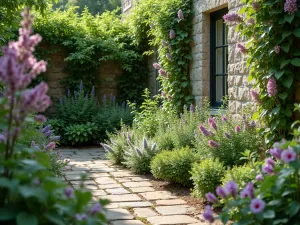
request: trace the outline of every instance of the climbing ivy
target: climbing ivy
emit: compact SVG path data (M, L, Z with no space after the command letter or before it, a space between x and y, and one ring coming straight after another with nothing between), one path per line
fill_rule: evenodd
M137 40L140 41L146 38L149 40L148 45L158 48L158 55L159 61L156 67L159 71L160 76L158 78L162 86L161 90L165 107L174 107L180 112L183 108L184 104L190 105L193 100L191 93L189 74L189 64L192 57L190 52L192 40L190 36L192 29L192 0L167 0L163 1L159 0L143 0L135 3L134 7L130 13L128 20L130 23ZM152 54L154 51L149 51L145 54Z
M249 81L255 82L254 89L251 94L258 104L258 112L254 115L254 119L259 119L264 122L265 128L261 129L261 133L265 136L268 144L283 137L287 137L294 119L294 115L293 111L295 100L296 85L300 78L299 70L300 64L300 14L299 7L296 0L270 0L264 1L244 0L245 5L239 12L240 16L232 14L224 18L229 23L237 23L242 20L245 21L237 26L237 30L246 37L247 41L245 46L238 44L238 48L243 52L248 55L247 66L251 67Z

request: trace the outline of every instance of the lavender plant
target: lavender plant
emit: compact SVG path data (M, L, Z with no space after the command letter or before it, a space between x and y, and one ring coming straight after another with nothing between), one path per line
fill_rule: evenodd
M30 90L28 87L34 77L46 70L46 63L43 61L37 61L33 54L35 47L41 40L40 35L32 35L32 28L33 19L28 9L22 13L23 19L19 33L20 36L18 41L10 42L8 47L3 47L3 57L0 58L0 80L5 84L5 97L1 97L0 102L0 111L3 118L2 126L3 132L0 136L0 222L7 224L29 224L33 225L42 224L101 224L105 222L105 218L102 212L102 206L105 202L100 202L96 203L92 206L88 205L92 197L90 192L79 190L74 191L66 186L60 179L55 178L49 170L50 166L50 160L49 155L45 152L55 147L54 142L51 142L44 147L42 151L35 146L30 148L19 143L18 140L24 121L28 119L28 115L32 113L45 111L50 103L50 97L46 94L48 89L47 84L43 82ZM39 122L44 122L46 117L39 115L34 118Z

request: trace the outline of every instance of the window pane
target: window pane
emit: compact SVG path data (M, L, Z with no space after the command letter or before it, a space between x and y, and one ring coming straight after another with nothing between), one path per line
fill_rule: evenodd
M225 72L227 75L228 71L228 47L226 47L224 48L225 52Z
M221 101L223 98L223 76L216 76L216 87L215 91L216 95L216 102L221 102Z
M217 49L216 50L216 59L215 68L216 74L223 74L223 48L219 48Z
M225 85L224 83L225 90L224 95L228 95L228 76L226 76L228 75L224 76Z
M228 25L227 27L224 23L223 25L225 26L225 41L224 45L227 45L228 43Z
M216 23L216 33L215 31L216 37L216 46L222 46L223 44L223 19L219 19L221 20L217 20Z

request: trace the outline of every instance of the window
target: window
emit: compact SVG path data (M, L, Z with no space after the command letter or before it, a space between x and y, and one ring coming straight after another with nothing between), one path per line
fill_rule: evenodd
M227 81L228 73L228 51L227 32L227 27L224 22L222 16L228 12L228 8L217 11L211 14L211 60L210 67L211 75L211 101L212 107L217 107L221 106L223 97L228 94L228 85Z

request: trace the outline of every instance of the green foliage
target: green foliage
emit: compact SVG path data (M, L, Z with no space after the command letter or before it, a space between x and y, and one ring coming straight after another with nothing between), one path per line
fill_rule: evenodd
M199 158L193 149L186 148L176 149L172 151L163 151L155 156L151 163L151 171L154 177L158 179L162 179L168 181L178 183L184 186L191 186L192 182L191 181L191 176L190 171L193 163L195 163Z
M150 46L158 47L159 61L162 67L168 74L168 78L159 75L159 80L162 85L162 91L166 92L166 97L164 100L164 106L168 108L171 107L171 108L175 107L178 111L182 110L184 104L190 105L193 99L191 92L189 73L189 65L192 58L190 51L190 45L192 41L190 35L192 31L192 0L146 0L146 1L137 1L129 16L128 20L138 41L148 37ZM184 19L181 20L177 18L177 13L180 8L183 11ZM169 33L172 28L174 30L176 35L174 39L169 39ZM170 60L166 57L167 53L171 55L172 59ZM167 47L162 43L163 39L167 43ZM151 54L151 52L147 52L147 54Z
M240 121L229 116L224 116L218 115L215 117L210 119L215 121L216 125L216 130L212 127L209 122L202 124L205 128L210 134L205 136L200 129L198 129L195 144L198 152L205 157L217 158L226 166L241 165L246 161L240 160L242 154L245 150L249 150L259 155L263 149L263 141L260 135L256 131L254 122L250 122L248 118L249 116L244 115L244 119ZM212 141L216 142L220 146L214 147L208 143Z
M240 13L244 15L246 22L252 17L256 22L252 25L239 24L237 29L241 34L245 36L248 41L246 45L248 52L247 66L251 66L249 81L255 81L255 86L259 91L260 102L258 111L254 116L254 118L264 122L265 126L261 130L261 135L265 136L267 144L270 144L277 139L287 136L291 130L290 127L293 120L293 107L295 99L294 97L297 84L299 80L299 41L299 30L300 14L299 7L297 13L289 13L284 11L284 7L285 1L259 1L259 10L255 11L252 7L252 0L245 0L245 6L241 9ZM268 94L267 85L269 78L275 78L277 87L277 94L271 98ZM281 50L278 54L274 51L275 46L279 46Z
M65 137L67 142L73 144L71 145L85 144L96 139L97 135L97 126L93 123L87 122L89 123L83 124L77 124L68 126L65 130Z
M234 166L234 167L227 170L226 171L224 176L221 181L223 186L224 185L227 184L230 180L234 180L238 185L239 187L243 187L244 186L249 182L250 182L255 179L255 171L253 171L253 168L248 164L246 164L242 166Z
M148 140L144 137L142 143L132 143L129 139L128 142L129 148L125 150L124 162L122 163L125 165L136 173L139 174L146 174L150 173L150 163L153 157L157 154L158 150L156 148L156 143L152 143L154 142Z
M217 159L213 159L207 158L209 159L205 159L199 163L195 163L192 168L191 172L192 176L191 178L194 184L193 194L198 197L204 197L204 195L208 192L213 192L216 190L217 186L221 184L221 180L224 174L225 170L222 163Z

